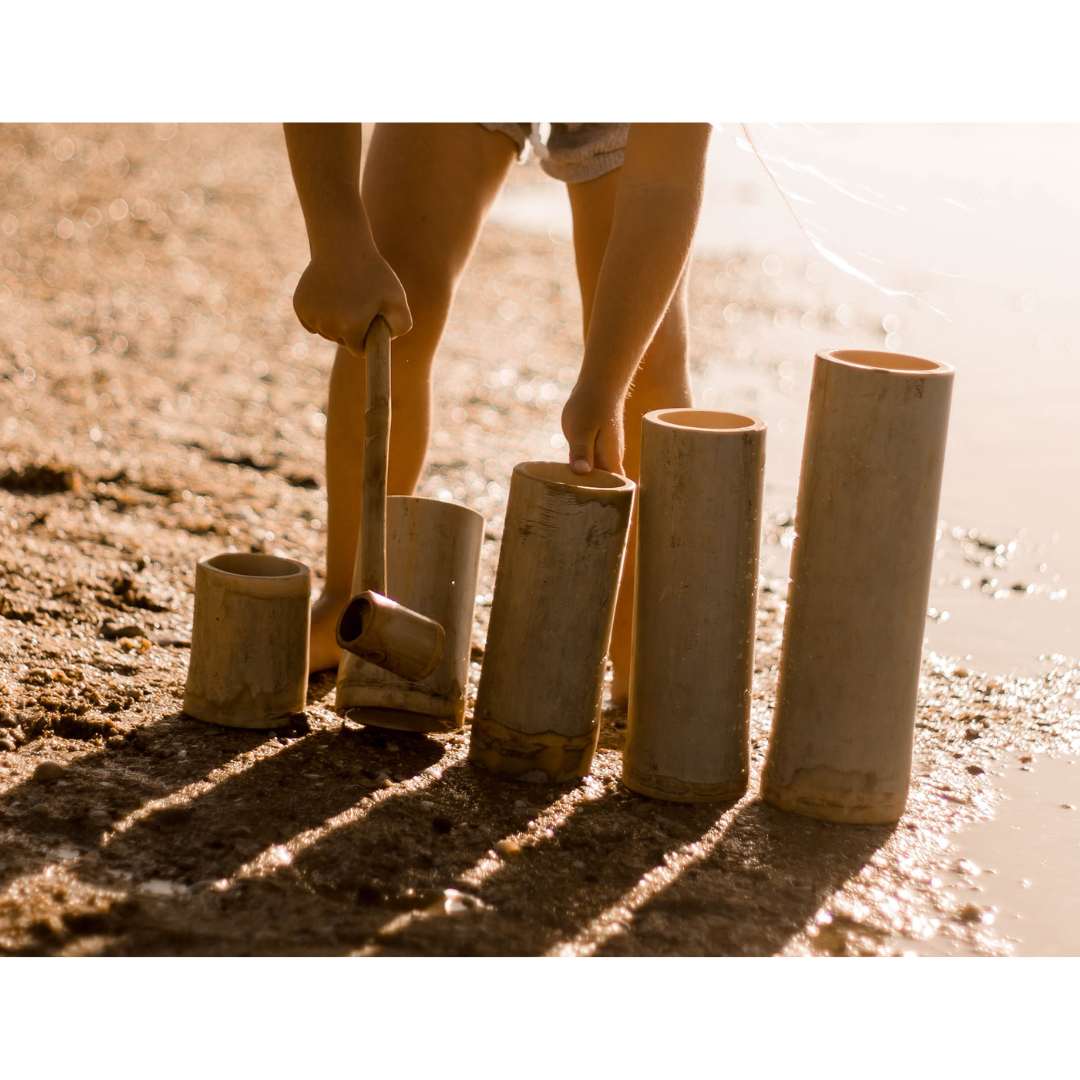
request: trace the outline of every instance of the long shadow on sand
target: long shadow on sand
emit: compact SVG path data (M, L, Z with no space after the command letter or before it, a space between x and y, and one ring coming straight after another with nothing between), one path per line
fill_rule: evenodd
M781 950L791 937L803 929L827 900L862 869L893 832L893 826L849 826L828 824L782 812L757 799L739 807L717 844L702 858L694 861L671 884L649 896L638 908L625 932L615 934L599 947L597 955L771 955Z
M77 844L82 853L65 863L77 879L94 888L125 893L114 906L77 914L20 952L58 952L81 935L97 935L96 952L130 954L543 954L580 941L605 954L767 954L777 952L888 838L890 829L829 826L781 813L761 803L687 806L645 800L623 789L511 783L477 770L437 739L345 725L271 734L216 729L177 714L135 731L123 746L79 758L59 785L22 784L0 802L4 823L26 843L18 872L55 861L55 843ZM102 836L101 811L115 821L204 777L236 756L267 743L277 744L236 771ZM504 837L516 837L521 846L496 857L491 850ZM680 868L677 874L649 874L667 863Z
M0 848L0 890L16 876L28 874L54 860L50 852L66 845L84 853L97 849L104 830L150 801L165 798L200 780L230 760L275 736L264 732L211 728L177 711L152 724L130 729L121 745L91 752L71 762L61 780L46 784L29 779L0 795L0 824L7 829L7 840Z

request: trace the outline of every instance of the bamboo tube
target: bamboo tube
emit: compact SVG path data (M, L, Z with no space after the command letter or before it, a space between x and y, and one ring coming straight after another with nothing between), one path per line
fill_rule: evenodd
M916 703L953 376L950 365L886 352L844 350L816 354L797 505L789 592L772 731L761 784L762 797L778 807L829 821L874 824L896 822L903 812L909 787Z
M386 594L386 491L391 409L390 392L391 384L389 327L384 318L376 315L365 340L366 388L365 435L361 500L361 524L358 535L354 577L354 596L339 618L336 636L338 644L344 649L403 678L418 682L428 676L439 662L446 639L442 626L389 599Z
M432 672L442 656L445 640L444 628L436 621L422 616L375 591L369 590L353 597L342 612L336 631L337 643L346 651L397 676L413 681L420 681Z
M523 780L559 782L582 777L589 771L598 736L605 663L635 484L622 476L597 469L581 477L564 464L530 461L514 467L486 646L470 740L470 761L489 771Z
M747 416L686 408L652 411L643 418L638 506L637 570L627 734L623 755L623 783L640 794L678 802L703 802L739 798L746 790L749 772L749 732L765 449L765 423Z
M445 632L445 642L438 665L419 681L408 680L346 652L338 670L336 711L365 725L420 732L452 730L463 726L475 600L484 527L482 514L458 504L416 497L391 497L387 498L387 587L412 611L431 620Z
M365 342L366 402L360 525L354 585L354 592L373 591L385 596L387 591L385 526L387 473L390 429L390 329L384 318L377 316L372 323Z
M203 559L197 563L191 652L183 708L190 716L223 726L245 728L269 728L286 724L291 716L304 711L306 702L310 617L310 570L298 561L260 554L230 553Z

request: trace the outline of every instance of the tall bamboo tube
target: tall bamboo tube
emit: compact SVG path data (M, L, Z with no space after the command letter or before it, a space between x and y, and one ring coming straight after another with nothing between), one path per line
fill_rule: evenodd
M954 369L931 360L883 352L842 350L818 353L815 361L797 504L788 601L772 731L761 784L762 797L778 807L832 822L892 823L902 815L909 787L915 711Z
M427 498L391 496L386 499L386 553L388 590L408 608L439 623L446 633L441 658L431 673L418 682L401 678L346 651L338 670L336 711L366 725L420 732L453 730L463 725L470 655L473 616L484 526L480 513L460 505Z
M526 461L513 470L486 648L471 733L470 761L492 772L529 781L569 781L587 774L598 738L605 663L635 484L624 477L597 469L581 477L564 464Z
M643 417L638 505L637 571L627 735L623 755L623 783L640 794L678 802L700 802L739 798L746 790L749 773L749 733L766 432L764 422L747 416L686 408L654 411Z
M270 728L284 724L305 708L308 670L310 613L310 570L295 560L254 553L225 553L197 562L191 651L183 707L185 712L199 719L224 726L246 728Z

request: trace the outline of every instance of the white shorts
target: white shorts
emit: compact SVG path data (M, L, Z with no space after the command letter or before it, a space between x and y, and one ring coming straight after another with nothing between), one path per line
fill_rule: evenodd
M524 156L527 145L531 144L536 149L542 169L553 178L569 183L578 183L595 179L622 166L630 123L552 123L550 133L545 143L541 143L536 132L538 125L527 123L504 123L500 124L481 124L485 129L504 134L514 142L520 155Z

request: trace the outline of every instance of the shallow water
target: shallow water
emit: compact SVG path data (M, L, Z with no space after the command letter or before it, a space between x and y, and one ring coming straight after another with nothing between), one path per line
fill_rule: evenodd
M916 353L952 363L957 370L940 514L942 527L927 626L928 648L967 658L974 668L1001 673L1037 672L1048 654L1080 655L1080 446L1080 339L1076 285L1080 284L1080 197L1072 181L1080 162L1080 126L932 125L754 126L750 133L791 197L787 204L736 125L727 125L713 136L697 250L708 257L743 256L797 306L800 296L816 288L848 326L752 326L745 338L757 364L712 363L694 379L698 404L752 411L769 423L766 495L775 512L794 511L812 356L820 348L857 344ZM494 219L520 227L569 236L570 214L563 185L543 182L508 186L492 211ZM763 571L768 578L786 577L786 550L763 549ZM828 262L830 255L851 268L850 272ZM827 249L816 250L804 227Z
M1011 762L993 782L1004 796L991 819L972 825L955 839L959 859L975 866L975 891L960 886L961 873L955 870L946 875L946 886L956 885L966 900L993 909L994 929L1011 945L1014 956L1080 956L1080 924L1076 921L1077 899L1080 894L1080 765L1074 756L1055 758L1037 757L1028 766Z

